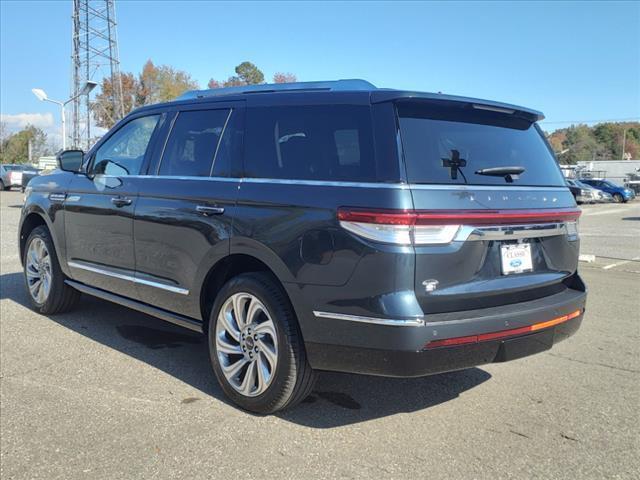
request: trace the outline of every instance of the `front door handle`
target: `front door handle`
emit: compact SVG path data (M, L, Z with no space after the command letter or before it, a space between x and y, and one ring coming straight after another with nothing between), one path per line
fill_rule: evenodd
M122 207L127 206L132 204L132 199L125 197L121 196L111 197L111 203L117 207Z
M216 215L220 215L224 213L225 209L222 207L215 207L199 205L196 207L196 211L200 214L201 214L205 216Z

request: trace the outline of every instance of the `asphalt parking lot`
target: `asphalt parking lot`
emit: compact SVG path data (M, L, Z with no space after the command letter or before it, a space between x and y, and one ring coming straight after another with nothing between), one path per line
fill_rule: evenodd
M522 360L418 379L392 379L323 373L311 397L296 409L271 417L252 416L227 404L210 371L205 343L201 337L140 313L85 296L74 312L53 317L41 316L28 309L16 244L16 230L23 196L17 192L0 193L1 240L0 282L0 442L2 479L46 478L50 479L191 478L637 478L640 467L640 215L640 203L585 206L581 222L582 252L596 255L596 262L580 265L590 291L586 317L578 334L550 351Z

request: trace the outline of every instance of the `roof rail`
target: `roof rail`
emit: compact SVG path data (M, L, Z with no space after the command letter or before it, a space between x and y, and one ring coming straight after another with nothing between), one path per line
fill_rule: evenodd
M340 79L342 80L330 81L299 82L276 84L263 84L218 88L212 89L187 91L176 100L184 100L227 95L238 94L261 93L292 91L307 91L320 90L331 91L376 90L375 86L367 81L359 79Z

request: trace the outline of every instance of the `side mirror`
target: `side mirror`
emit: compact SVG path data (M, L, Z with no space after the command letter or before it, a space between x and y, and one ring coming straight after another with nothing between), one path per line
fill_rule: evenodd
M64 150L56 155L57 162L61 170L76 173L80 171L82 164L84 156L84 152L81 150Z

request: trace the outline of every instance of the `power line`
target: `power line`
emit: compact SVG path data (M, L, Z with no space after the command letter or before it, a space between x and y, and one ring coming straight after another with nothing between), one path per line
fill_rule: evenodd
M543 120L538 123L545 124L573 124L596 123L616 122L635 121L640 121L640 117L631 117L627 118L609 119L585 120L577 120L555 121L549 121Z

